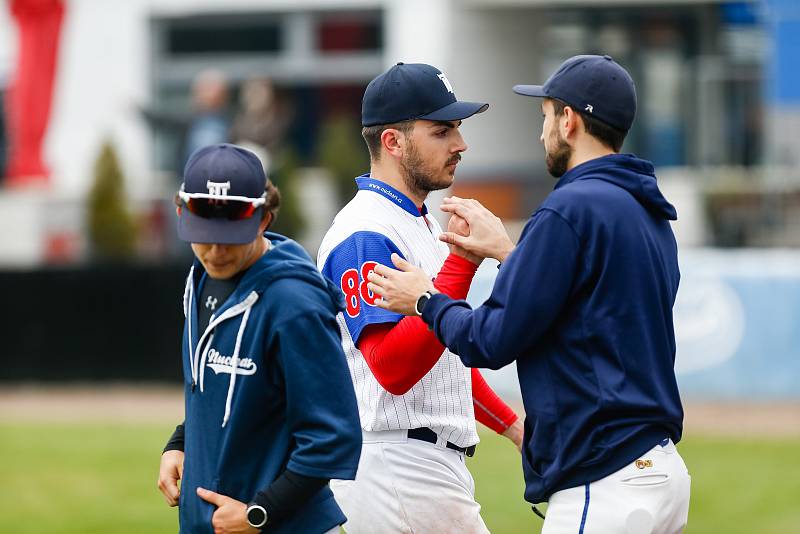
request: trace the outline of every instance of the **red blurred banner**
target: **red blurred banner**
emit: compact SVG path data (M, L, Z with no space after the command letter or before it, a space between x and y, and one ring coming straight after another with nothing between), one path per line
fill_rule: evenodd
M42 146L49 119L57 62L60 32L65 9L64 0L10 0L11 13L17 24L19 37L18 58L15 76L6 96L6 106L9 152L6 184L11 187L48 182L49 171L42 159Z

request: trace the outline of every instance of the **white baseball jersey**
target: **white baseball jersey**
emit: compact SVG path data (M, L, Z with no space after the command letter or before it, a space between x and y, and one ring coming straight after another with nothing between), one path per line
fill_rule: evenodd
M342 334L343 346L348 362L358 402L362 429L369 431L394 430L428 427L445 439L463 448L478 443L472 400L470 370L464 366L458 357L446 349L432 369L404 395L394 395L385 390L374 377L357 345L360 334L367 325L381 323L397 323L403 316L375 306L376 296L366 288L367 276L377 263L393 267L390 257L393 251L434 278L448 255L448 246L437 239L442 228L423 206L422 214L413 202L399 191L367 174L356 179L359 190L355 196L336 216L319 249L318 266L324 275L341 287L345 296L346 310L337 317Z

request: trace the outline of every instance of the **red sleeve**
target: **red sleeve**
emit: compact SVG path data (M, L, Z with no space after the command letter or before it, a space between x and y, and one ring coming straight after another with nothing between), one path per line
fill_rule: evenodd
M357 344L374 376L384 389L395 395L402 395L412 388L436 363L444 350L444 346L440 344L435 335L419 317L405 317L397 323L374 324L366 327L362 332ZM471 282L478 265L456 255L450 254L446 260L434 282L434 287L439 291L455 299L465 299Z
M491 388L480 373L477 368L472 368L472 385L473 401L476 420L500 434L510 427L519 418L516 414Z

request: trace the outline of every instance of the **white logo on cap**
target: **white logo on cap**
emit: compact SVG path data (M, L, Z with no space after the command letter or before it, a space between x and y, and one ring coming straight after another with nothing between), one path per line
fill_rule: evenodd
M207 187L210 195L225 197L227 194L231 186L230 181L224 182L217 182L207 181Z
M584 111L588 111L589 113L593 113L593 106L589 104L588 103Z
M438 73L438 77L442 82L445 86L448 92L452 93L454 92L451 83L443 73Z

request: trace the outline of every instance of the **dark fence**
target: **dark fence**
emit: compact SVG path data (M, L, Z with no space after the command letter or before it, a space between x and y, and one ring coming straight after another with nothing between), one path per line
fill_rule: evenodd
M0 381L91 381L118 380L177 381L181 378L180 339L183 322L182 299L187 266L153 266L105 265L76 269L52 269L22 272L0 271L0 296L2 303L0 320Z

